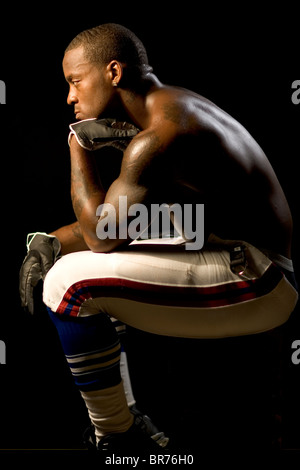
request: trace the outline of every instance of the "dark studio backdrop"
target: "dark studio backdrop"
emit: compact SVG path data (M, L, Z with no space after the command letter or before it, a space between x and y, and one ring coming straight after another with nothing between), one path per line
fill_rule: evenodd
M64 47L81 30L106 22L121 23L133 30L145 44L151 65L162 82L191 89L209 98L244 124L263 148L275 169L288 198L294 218L294 265L299 272L300 254L297 242L299 235L299 173L298 169L300 106L292 102L292 83L300 78L295 37L296 15L291 11L273 11L263 16L259 9L245 5L243 11L211 9L208 13L201 6L197 13L174 6L169 11L131 5L127 8L113 7L96 7L92 13L84 10L61 12L54 5L37 12L24 7L15 12L5 11L0 34L0 79L6 84L6 104L0 106L1 195L2 228L1 235L2 280L0 328L0 338L6 346L6 364L0 364L0 449L80 449L82 432L88 423L85 408L69 374L56 334L37 295L37 317L26 316L20 307L18 292L18 272L25 254L25 241L27 232L43 231L48 232L74 221L69 193L69 156L67 142L68 124L74 121L73 111L66 104L67 88L61 65ZM129 329L128 350L131 375L138 406L151 416L179 448L191 449L196 457L203 448L219 449L224 446L231 451L246 443L250 447L267 441L270 435L281 444L282 453L300 449L299 421L300 353L292 362L293 342L300 341L298 306L290 321L275 333L228 340L182 340L159 337ZM108 151L113 173L119 168L120 154ZM243 188L236 183L236 193L243 198ZM277 415L276 422L270 421L270 415Z

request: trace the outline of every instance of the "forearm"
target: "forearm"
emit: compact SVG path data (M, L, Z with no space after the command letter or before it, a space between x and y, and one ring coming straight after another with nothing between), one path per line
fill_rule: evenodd
M52 232L51 235L56 236L59 240L61 244L61 256L72 252L80 251L89 250L89 249L84 240L78 221L72 224L64 226Z
M93 153L86 150L79 146L75 138L72 138L70 145L71 163L71 197L74 211L81 230L82 236L87 246L92 249L94 243L98 241L96 232L96 228L98 220L96 213L97 207L104 202L105 196L105 192L103 188L98 174L98 170L95 163Z

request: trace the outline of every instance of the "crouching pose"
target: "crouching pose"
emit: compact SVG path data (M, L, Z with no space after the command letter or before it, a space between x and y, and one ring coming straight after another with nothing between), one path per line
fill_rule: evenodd
M152 72L143 44L133 33L120 25L104 24L79 34L66 49L63 61L64 74L69 86L68 103L73 106L78 123L71 125L69 140L71 160L71 196L77 221L50 234L47 243L59 243L61 257L46 274L43 299L56 326L71 372L85 402L94 428L97 449L117 452L146 450L153 451L157 443L139 431L128 405L120 372L120 343L113 319L148 332L186 338L220 338L253 334L275 328L287 321L298 300L291 255L292 219L284 193L264 152L242 125L210 101L190 91L162 84ZM106 192L103 188L94 153L99 145L126 141L119 175ZM168 207L175 228L166 241L159 239L150 244L143 235L152 221L139 216L142 207L149 214L156 205ZM197 210L204 207L205 216L197 217Z

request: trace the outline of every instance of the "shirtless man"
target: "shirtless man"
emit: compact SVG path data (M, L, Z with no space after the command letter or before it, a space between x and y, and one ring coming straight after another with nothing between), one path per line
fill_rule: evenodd
M143 75L140 90L122 86L122 78L126 69L126 65L114 59L103 68L85 59L85 50L83 45L67 51L63 62L64 74L70 86L68 104L73 105L76 119L113 116L120 120L130 121L142 130L134 139L124 155L120 175L105 194L98 182L91 153L83 151L75 139L71 140L72 186L72 201L77 218L76 229L80 227L84 242L75 247L81 249L88 248L96 252L112 251L125 241L116 239L98 240L96 233L97 221L96 208L104 202L110 203L118 210L118 195L127 195L129 205L136 203L148 204L152 202L204 203L206 211L205 229L207 233L213 232L223 238L246 240L259 247L264 247L291 258L292 219L286 199L272 168L263 151L241 124L208 100L190 91L163 85L151 71ZM64 253L74 250L72 234L74 230L72 226L53 233L62 239Z
M66 49L63 61L64 75L69 85L68 104L72 106L77 120L112 118L133 124L139 131L124 151L120 172L106 192L103 187L93 152L83 148L75 131L70 135L71 175L71 195L77 222L52 232L51 236L60 242L62 257L47 274L44 286L44 301L58 330L68 363L88 409L95 431L98 449L118 451L133 449L138 438L120 385L118 340L107 315L152 333L189 337L221 337L248 334L272 328L286 321L297 300L291 256L292 219L286 198L275 174L263 151L243 126L213 103L191 91L162 84L152 71L143 45L135 35L122 26L107 24L80 33ZM117 223L122 224L119 196L127 196L128 208L137 203L149 207L154 203L205 204L205 245L203 250L185 250L182 245L170 251L163 247L147 250L143 247L132 249L131 238L111 237L99 240L96 227L108 213L97 215L97 208L104 203L113 209ZM233 269L235 248L242 256L238 263L238 273ZM83 132L89 140L89 120L83 123ZM241 313L241 320L234 320L237 311ZM215 297L219 287L223 297ZM144 447L153 450L148 440Z

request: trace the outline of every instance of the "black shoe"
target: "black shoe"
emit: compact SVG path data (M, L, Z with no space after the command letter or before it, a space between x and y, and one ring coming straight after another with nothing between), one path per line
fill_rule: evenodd
M97 449L96 439L94 426L92 424L86 428L83 434L83 443L86 448L90 451L96 451Z
M97 444L93 425L89 426L84 433L83 438L84 443L88 450L94 451L98 450L110 452L118 452L117 448L127 450L133 446L136 452L141 446L141 451L150 450L154 453L163 453L163 448L167 451L166 447L170 439L166 437L163 432L159 432L157 428L152 421L147 415L143 415L134 405L130 410L134 417L134 422L127 432L123 433L113 433L102 438Z
M152 438L157 444L163 448L165 448L169 442L169 438L165 436L164 432L160 432L149 417L141 413L134 405L130 408L130 412L134 415L134 422L137 427L144 433Z
M148 454L154 455L163 454L164 452L160 445L156 443L153 439L146 434L138 427L133 423L129 430L123 433L116 433L105 436L97 443L97 450L101 452L111 453L120 455L135 456L147 455Z

